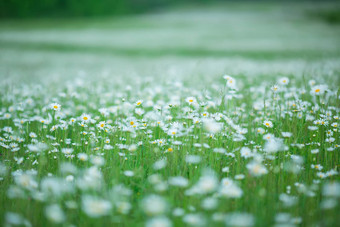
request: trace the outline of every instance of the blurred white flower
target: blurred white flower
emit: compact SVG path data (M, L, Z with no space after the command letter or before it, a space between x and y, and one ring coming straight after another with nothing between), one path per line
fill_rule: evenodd
M194 164L196 164L200 162L201 161L201 157L197 155L187 155L185 159L187 163Z
M159 195L151 194L144 198L141 203L141 207L147 215L151 215L149 216L164 214L168 209L168 205L166 201L160 196Z
M251 162L246 165L246 166L248 169L251 175L256 176L258 177L268 173L268 172L264 165L263 166L260 162L254 161Z
M108 201L103 199L88 195L84 195L82 198L82 208L85 213L89 216L95 218L96 218L107 215L111 212L112 206L112 204Z
M202 214L186 214L183 218L183 222L184 222L189 225L194 226L205 226L206 224L206 220Z
M153 166L154 169L157 170L163 169L165 166L166 168L167 160L166 158L163 158L159 160L154 163Z
M58 224L63 223L66 219L65 215L63 211L59 205L57 204L53 204L48 206L45 208L45 214L48 220L50 220L50 221Z
M172 223L167 217L163 216L160 216L152 218L147 221L145 226L148 227L172 227Z
M238 227L249 227L254 225L254 219L253 215L248 213L244 213L234 212L235 213L230 213L226 215L226 221L225 221L227 226Z
M174 186L183 187L187 187L189 182L188 179L185 178L181 176L177 176L175 177L170 177L168 181L169 184Z
M324 184L322 188L322 194L327 197L332 197L339 198L340 196L340 183L336 182L328 182Z
M221 131L223 126L223 124L215 121L216 120L210 119L204 119L203 121L204 129L210 133L215 134Z
M127 171L124 171L124 175L128 177L130 177L134 176L134 172L129 170L125 170Z
M234 181L228 178L223 178L220 185L219 189L219 193L222 197L233 198L238 198L242 197L243 193L242 189L233 182Z
M264 151L266 151L268 153L275 153L284 149L284 145L282 141L282 139L276 138L272 138L268 140L267 140L264 147Z
M54 103L50 104L50 109L57 111L60 111L61 107L61 105L57 103Z
M273 123L271 121L267 120L266 119L263 123L264 126L268 128L272 128L273 127Z
M241 157L243 157L247 159L248 158L252 157L253 155L251 150L249 149L251 148L246 147L242 147L240 151L241 155Z
M288 79L290 78L285 77L281 77L283 78L280 78L278 82L279 82L280 85L288 85L290 80Z

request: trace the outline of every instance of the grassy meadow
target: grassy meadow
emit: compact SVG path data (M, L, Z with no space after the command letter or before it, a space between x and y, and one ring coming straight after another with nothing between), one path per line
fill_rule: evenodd
M50 19L4 20L0 22L0 219L2 226L135 226L160 227L183 226L339 226L340 181L339 177L340 55L340 24L334 19L330 20L327 13L340 7L336 2L262 3L247 2L190 7L174 7L167 10L142 15L80 19Z

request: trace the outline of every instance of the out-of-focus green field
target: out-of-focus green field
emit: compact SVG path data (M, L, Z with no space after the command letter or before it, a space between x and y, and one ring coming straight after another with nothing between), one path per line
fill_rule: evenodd
M174 8L163 12L126 17L91 19L53 19L49 20L35 19L20 21L4 21L0 23L0 70L2 77L22 77L30 78L58 74L68 77L81 70L95 74L105 71L124 73L135 72L167 77L172 72L181 77L209 73L209 77L226 72L251 74L292 73L299 74L303 71L325 66L333 68L339 68L340 33L339 24L332 24L314 14L340 7L334 3L242 3L236 4L231 3L203 7Z

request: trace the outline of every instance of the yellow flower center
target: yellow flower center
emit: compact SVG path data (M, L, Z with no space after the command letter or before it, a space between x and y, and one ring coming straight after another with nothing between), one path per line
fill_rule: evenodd
M258 165L256 165L253 170L253 172L257 174L258 173L260 172L260 166Z

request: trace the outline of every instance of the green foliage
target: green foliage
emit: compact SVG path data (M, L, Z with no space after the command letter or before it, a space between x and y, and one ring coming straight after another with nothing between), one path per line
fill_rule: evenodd
M75 0L0 0L0 17L7 18L17 18L36 17L57 16L55 17L64 16L73 16L80 17L87 16L110 15L116 15L130 13L137 13L147 11L147 10L163 6L171 2L172 1L160 0L103 0L99 1L85 0L81 1Z
M336 7L336 8L324 10L322 10L315 12L310 13L311 16L322 20L330 24L339 24L340 22L340 8L338 7Z

